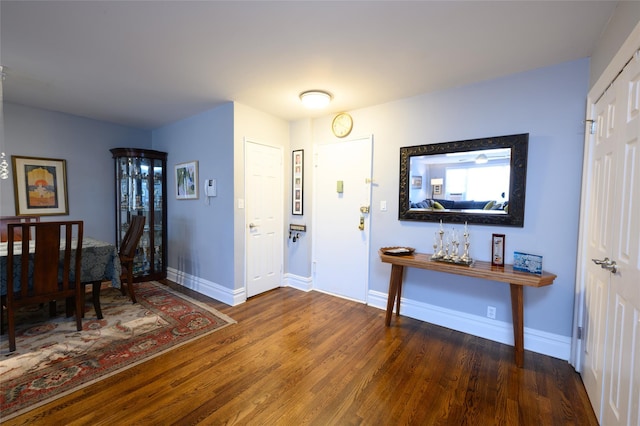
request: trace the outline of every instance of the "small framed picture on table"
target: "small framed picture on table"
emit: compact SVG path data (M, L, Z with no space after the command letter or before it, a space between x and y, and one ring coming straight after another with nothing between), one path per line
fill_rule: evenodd
M504 266L505 241L505 234L492 234L492 249L491 262L492 266Z

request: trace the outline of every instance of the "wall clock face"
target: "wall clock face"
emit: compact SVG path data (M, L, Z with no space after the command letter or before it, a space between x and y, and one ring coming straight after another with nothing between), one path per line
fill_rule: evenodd
M341 138L345 137L350 134L353 124L353 119L349 114L345 113L340 113L334 117L332 124L332 130L335 136Z

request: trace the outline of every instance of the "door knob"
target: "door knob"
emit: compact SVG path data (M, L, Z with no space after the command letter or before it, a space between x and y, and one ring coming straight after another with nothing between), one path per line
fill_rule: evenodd
M611 272L616 273L617 271L617 267L616 262L611 260L607 257L606 257L602 260L596 259L592 259L592 260L595 264L600 265L602 269L606 269L610 271Z
M249 226L250 230L252 230L257 227L259 226L254 224L255 223L250 223Z

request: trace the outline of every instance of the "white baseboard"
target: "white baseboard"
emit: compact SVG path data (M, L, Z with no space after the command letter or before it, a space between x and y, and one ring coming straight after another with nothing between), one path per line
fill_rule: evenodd
M513 328L512 323L494 320L408 299L402 298L400 311L401 315L427 322L490 340L510 345L514 345ZM525 350L528 350L568 361L571 350L571 338L524 327L524 336ZM368 305L381 309L386 310L387 300L387 294L375 291L369 291Z
M234 306L246 302L246 293L244 288L233 290L210 281L199 278L183 272L178 271L173 268L167 268L167 278L183 286L215 299L231 306Z
M514 343L512 323L494 320L408 299L402 297L401 306L401 315L427 322L490 340L510 345ZM246 293L244 288L233 290L220 285L176 270L168 267L167 278L181 285L232 306L246 302ZM524 327L525 350L528 350L568 361L571 353L571 338ZM313 277L304 277L286 273L283 278L282 287L291 287L304 292L313 291ZM386 310L387 294L370 290L368 294L368 305L379 309Z
M288 273L284 275L283 280L282 287L290 287L306 292L313 290L313 282L311 277L304 277Z

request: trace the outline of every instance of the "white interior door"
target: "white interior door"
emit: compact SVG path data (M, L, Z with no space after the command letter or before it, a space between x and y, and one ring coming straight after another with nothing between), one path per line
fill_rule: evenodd
M370 209L372 158L372 137L316 146L314 160L315 174L314 186L313 265L313 280L314 289L365 303L368 287L370 230L370 214L360 208Z
M586 245L584 265L585 288L584 349L582 375L584 383L597 416L600 418L602 404L605 362L605 346L607 327L607 316L609 281L610 273L590 260L610 258L613 252L612 229L611 224L616 212L612 209L615 190L615 172L617 165L617 156L613 134L607 129L611 128L614 115L611 106L615 101L614 91L608 91L595 106L595 119L597 130L591 141L590 180L590 190L588 206L588 218L586 228Z
M640 425L640 57L637 53L614 83L617 98L616 107L618 112L615 122L615 145L618 156L616 171L616 189L612 205L614 214L611 259L617 263L617 271L610 274L610 287L606 348L608 352L606 356L604 391L604 410L602 424L609 425Z
M583 322L585 329L585 339L582 370L583 380L597 416L601 424L614 425L640 424L640 176L640 60L637 54L627 65L608 90L594 106L597 131L591 142L588 175L589 190L586 207L588 216L584 239L586 245L584 265L585 289L585 306ZM590 260L602 261L606 258L616 263L616 267L603 268Z
M283 258L283 177L282 148L269 146L245 140L245 162L246 236L246 286L247 298L281 286L281 281Z

